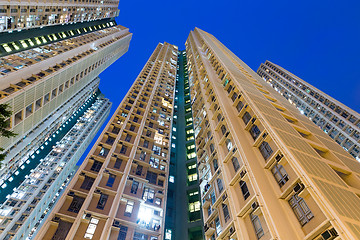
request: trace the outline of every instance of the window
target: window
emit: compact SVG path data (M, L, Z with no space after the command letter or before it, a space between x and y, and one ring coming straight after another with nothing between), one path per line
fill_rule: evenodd
M126 154L127 148L127 146L123 145L122 146L120 152L122 154Z
M119 234L117 240L126 240L127 230L128 232L128 227L124 226L121 225L120 227Z
M148 140L144 140L144 142L143 147L148 148L149 146L149 141Z
M124 216L131 217L131 216L133 209L134 205L134 201L127 200L127 203L125 209Z
M78 213L84 201L84 198L78 197L79 196L74 196L72 201L68 209L69 213L70 212Z
M118 158L117 157L114 165L114 168L119 169L120 169L121 163L122 165L122 160Z
M269 157L273 152L273 151L270 146L267 142L263 141L259 147L259 149L261 153L265 160L267 160Z
M133 240L148 240L148 235L142 233L134 232Z
M85 178L81 186L79 187L86 190L90 190L90 189L92 186L95 179L88 176L85 176Z
M214 191L210 193L211 202L213 205L216 201L216 198L215 193Z
M92 239L98 224L99 220L94 218L91 218L90 222L84 236L84 238L88 239Z
M218 168L218 161L219 160L215 159L213 161L213 165L215 172Z
M225 126L223 124L221 127L221 131L223 135L225 134L227 130Z
M225 224L230 218L228 207L226 204L222 204L222 208L224 216Z
M188 175L188 178L189 182L196 181L197 179L197 174L196 173L194 174Z
M102 162L100 162L96 160L94 160L94 162L90 170L95 172L99 172L99 170L100 170L102 166Z
M264 232L262 228L260 220L258 216L253 214L252 212L250 215L250 216L255 232L255 233L257 237L257 239L260 239L264 234Z
M146 179L150 182L148 183L156 184L157 180L157 174L153 172L149 171L147 171Z
M106 184L106 186L111 187L112 187L116 178L116 175L112 174L109 174L109 176L108 180Z
M142 197L144 201L151 203L155 202L154 201L155 192L154 189L151 189L147 187L145 187L143 192L143 196Z
M139 182L135 181L133 181L132 186L130 192L133 194L137 194L138 186L139 186Z
M222 231L220 221L218 216L215 220L215 224L217 236L218 235L222 232L220 231Z
M240 187L245 201L250 195L250 192L249 192L246 182L241 180L240 183Z
M218 177L217 182L219 192L220 194L223 190L223 184L221 179L219 178Z
M233 145L230 139L226 139L225 143L228 150L229 151L232 149Z
M281 188L289 179L287 174L285 170L282 165L280 165L276 163L274 167L271 170L272 173L274 177L278 183Z
M215 150L215 148L213 144L210 144L209 148L210 148L211 153L213 153Z
M97 204L97 207L95 208L102 210L103 210L106 204L108 197L108 195L101 193L100 199L99 200Z
M235 172L236 172L240 169L240 165L237 158L235 157L232 158L232 162Z
M260 134L261 133L259 128L257 127L259 126L253 125L250 130L250 133L252 137L254 140L257 139L257 138Z
M298 219L299 223L303 226L311 220L314 216L307 205L303 198L299 197L296 193L296 195L292 196L289 201L288 201L295 214Z
M240 100L236 107L237 111L240 112L244 105Z
M195 201L197 202L189 203L189 212L201 211L200 210L200 203L199 201Z
M141 176L143 167L142 165L138 165L136 169L136 170L135 174L139 176Z
M246 125L247 125L251 118L251 115L247 112L246 111L242 118L245 124Z

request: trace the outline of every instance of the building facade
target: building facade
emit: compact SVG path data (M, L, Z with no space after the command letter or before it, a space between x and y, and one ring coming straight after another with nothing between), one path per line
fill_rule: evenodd
M8 104L13 113L7 121L10 129L19 135L11 138L0 137L0 146L5 149L6 157L1 163L0 172L0 239L23 239L34 233L61 192L58 187L64 188L76 169L75 165L109 112L111 105L108 100L101 95L98 89L100 80L97 76L127 51L132 35L127 28L117 24L113 18L118 15L117 5L119 1L60 1L0 1L0 104ZM45 158L53 161L51 168L47 164ZM55 147L58 151L54 153L51 147ZM103 114L94 113L93 108ZM68 140L70 134L73 140ZM90 123L84 118L91 119ZM103 103L100 108L98 102Z
M310 240L351 239L360 239L360 164L346 151L261 78L212 35L197 28L189 34L186 44L186 51L178 51L177 47L167 43L159 44L85 160L37 234L35 239L86 239L149 240L204 239L208 240L235 239L306 239Z
M329 239L360 239L360 200L359 196L360 184L360 165L353 157L291 104L213 36L199 29L190 32L186 45L190 88L199 174L205 237L207 240L222 239L314 239L318 240Z
M170 148L174 94L178 51L176 46L165 43L157 46L155 50L107 125L99 138L61 197L35 239L116 239L121 240L138 239L159 240L164 238L164 222L166 211L166 202L170 156Z
M261 65L257 71L260 76L276 90L281 93L284 97L296 106L300 111L317 125L355 158L360 162L360 114L354 111L321 91L283 68L269 61L267 61Z

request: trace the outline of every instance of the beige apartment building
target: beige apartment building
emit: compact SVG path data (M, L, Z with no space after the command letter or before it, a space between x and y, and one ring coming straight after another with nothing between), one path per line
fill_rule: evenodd
M318 240L339 239L360 239L360 165L354 158L299 111L213 36L199 29L196 29L190 33L186 43L189 76L199 173L205 236L206 239L314 239Z
M159 43L155 50L107 125L99 138L79 169L63 195L55 206L48 219L40 230L35 239L138 239L159 240L164 238L164 224L170 153L171 120L173 109L173 100L178 52L177 47L166 43Z

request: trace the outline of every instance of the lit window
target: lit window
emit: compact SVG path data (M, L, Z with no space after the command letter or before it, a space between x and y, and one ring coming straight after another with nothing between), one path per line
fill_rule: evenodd
M23 47L23 48L27 48L28 46L24 40L20 40L20 42Z
M197 174L196 173L194 174L188 175L188 179L190 182L198 180L197 179Z
M169 182L174 183L174 176L170 176L169 178Z
M11 52L12 51L10 47L6 44L1 45L3 46L3 47L6 51L7 52Z
M99 221L98 219L92 218L91 219L85 234L84 237L84 238L88 239L92 239L96 229L97 225Z
M191 203L189 205L189 211L191 212L200 211L200 203L198 200L197 202Z

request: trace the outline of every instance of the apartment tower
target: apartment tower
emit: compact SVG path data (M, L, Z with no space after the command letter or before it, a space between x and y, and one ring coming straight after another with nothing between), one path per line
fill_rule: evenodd
M355 158L360 162L360 114L334 99L318 89L281 67L267 60L265 63L261 64L257 72L260 76L276 90L284 96L289 102L294 104L300 111L317 125Z
M131 37L128 29L117 24L114 19L118 14L118 1L64 1L60 0L31 2L22 1L0 1L0 103L8 104L13 113L8 120L9 128L19 135L9 139L0 136L0 146L4 148L7 155L1 166L0 173L0 239L25 239L34 233L68 183L76 169L75 165L110 111L111 103L101 93L98 88L100 79L98 75L127 51Z
M314 239L318 240L331 239L360 239L360 174L360 165L354 158L275 90L212 35L196 28L189 36L186 42L187 63L188 70L197 154L205 238L210 240L219 239Z
M208 240L235 239L313 239L318 240L341 239L360 239L360 164L346 151L274 89L214 37L197 28L189 34L186 44L186 51L178 51L177 47L166 43L158 45L91 151L38 233L36 239L80 239L155 240L204 239Z
M66 189L64 194L59 200L35 239L110 239L159 240L164 238L164 222L166 211L168 176L170 161L172 121L178 52L177 47L166 43L158 45L125 97L117 109L94 146Z

